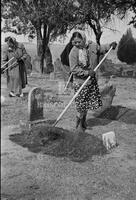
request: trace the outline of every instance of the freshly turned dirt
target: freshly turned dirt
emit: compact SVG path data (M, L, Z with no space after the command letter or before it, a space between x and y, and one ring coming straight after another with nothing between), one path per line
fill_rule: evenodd
M61 128L46 126L38 126L34 128L29 132L25 131L22 132L22 133L10 135L10 140L24 147L28 148L28 150L36 153L41 152L41 153L50 155L58 157L69 157L72 161L82 162L89 159L90 158L94 155L102 155L107 152L106 151L105 147L103 145L101 140L97 137L96 136L80 132L72 132Z

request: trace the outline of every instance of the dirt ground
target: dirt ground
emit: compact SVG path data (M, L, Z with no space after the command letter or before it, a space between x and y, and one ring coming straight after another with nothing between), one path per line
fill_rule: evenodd
M21 133L20 124L27 121L27 99L29 90L35 86L43 87L45 96L44 115L45 119L55 120L72 97L73 93L63 95L61 94L57 95L58 91L58 82L42 77L33 76L28 78L29 85L24 90L25 95L23 99L17 98L9 98L6 86L6 80L2 77L2 87L1 91L5 99L1 106L1 184L1 199L4 200L87 200L136 200L136 79L126 78L113 78L110 82L116 85L117 89L112 108L99 118L94 118L90 111L87 117L88 128L85 135L77 135L75 131L75 108L73 103L57 126L65 137L52 144L48 144L48 148L38 148L27 145L28 137L23 145L20 141L23 137L23 133ZM109 131L114 131L117 138L118 146L110 151L105 153L101 142L102 134ZM74 142L75 139L77 145L67 153L66 147ZM104 79L99 80L100 88L104 83ZM37 134L37 131L34 131L33 136ZM69 144L65 143L69 140ZM59 154L57 154L59 148Z

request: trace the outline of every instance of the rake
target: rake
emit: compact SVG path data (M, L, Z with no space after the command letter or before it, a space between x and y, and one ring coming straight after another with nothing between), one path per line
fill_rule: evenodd
M72 77L73 73L71 73L67 82L65 86L64 91L65 92L69 84Z
M16 61L2 71L3 74L4 72L12 67L16 64L17 64L17 61ZM4 64L7 65L9 63ZM9 61L8 60L8 62L9 62Z
M89 80L91 77L89 76L82 85L79 89L75 94L73 97L64 109L56 120L54 124L52 125L53 127L56 126L56 125L62 117L69 107L74 100L78 95L83 88ZM105 59L108 55L112 49L112 47L110 47L110 49L108 51L99 63L95 68L94 71L96 71L100 66ZM70 81L70 77L73 75L70 75L69 79ZM67 84L68 86L68 83Z
M2 67L2 69L11 61L15 58L13 56L10 60L5 63Z

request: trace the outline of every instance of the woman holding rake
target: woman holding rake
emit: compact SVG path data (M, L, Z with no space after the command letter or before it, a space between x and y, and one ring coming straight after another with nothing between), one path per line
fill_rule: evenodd
M8 63L9 64L6 64L7 71L6 69L7 80L7 84L9 91L9 95L10 97L14 97L18 96L19 97L23 97L22 89L25 88L25 87L27 83L27 77L25 64L25 60L26 60L28 55L23 44L22 43L18 43L15 38L8 36L10 37L5 38L5 42L8 44L5 46L4 45L2 61L4 65L7 61Z
M70 68L73 75L73 86L75 93L77 92L86 79L90 76L90 79L75 99L77 114L76 128L80 129L78 130L80 131L84 131L87 127L86 121L87 111L90 110L98 109L102 104L101 98L98 86L95 72L93 70L96 66L97 65L96 58L94 60L94 53L89 46L89 49L86 44L86 37L83 31L78 31L73 33L73 44L74 46L70 52L69 57ZM112 45L113 50L114 48L115 50L117 44L115 43L117 42L113 42L109 45L109 50ZM106 49L101 51L101 53L106 53L108 49Z

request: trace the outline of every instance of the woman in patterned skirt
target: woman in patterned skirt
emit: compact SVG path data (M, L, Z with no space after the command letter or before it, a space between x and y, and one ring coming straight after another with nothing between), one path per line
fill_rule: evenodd
M94 52L91 52L90 47L88 48L86 44L86 37L83 31L78 31L73 33L73 44L74 46L71 51L69 55L69 60L71 72L73 73L73 86L75 93L76 93L87 78L88 76L92 77L90 79L75 99L77 114L76 128L79 128L80 131L84 131L86 128L86 119L88 109L93 110L98 108L103 105L102 104L101 97L100 95L96 77L95 72L92 70L95 68L96 64L96 59L94 60L92 56ZM109 45L108 44L108 49L103 50L102 49L103 53L108 51L107 50L112 46L115 50L116 44L116 42L114 42Z

